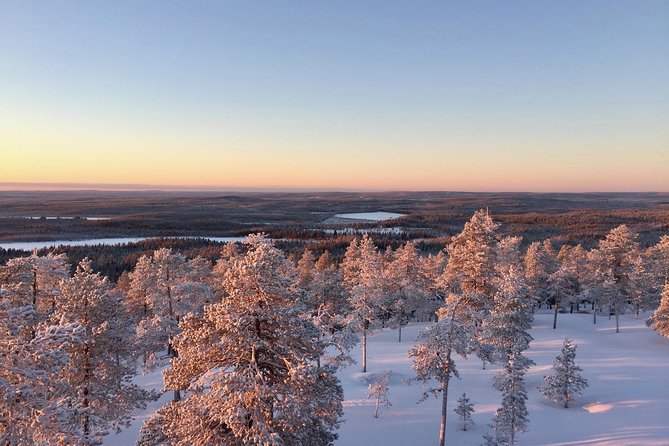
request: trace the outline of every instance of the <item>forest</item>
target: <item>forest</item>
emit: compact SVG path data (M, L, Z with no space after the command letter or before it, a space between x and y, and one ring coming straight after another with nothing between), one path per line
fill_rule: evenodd
M646 248L639 243L639 235L624 224L613 228L591 248L563 243L558 249L550 239L523 244L520 236L508 235L486 210L478 210L440 251L425 254L414 240L380 248L369 234L351 238L340 257L304 248L301 254L287 253L263 233L248 236L243 243L226 243L208 255L178 246L160 247L138 257L128 254L132 268L113 281L99 272L85 256L72 267L65 253L49 252L8 259L0 268L0 443L7 445L97 445L112 432L128 428L134 413L159 397L158 392L140 387L133 380L141 371L163 370L164 390L173 398L145 422L136 441L136 445L332 445L342 421L344 393L335 372L355 361L366 374L369 336L382 327L395 328L401 342L402 328L412 321L430 322L409 352L416 379L429 385L424 396L434 394L443 399L439 445L445 444L449 381L458 374L454 358L472 355L499 368L493 384L502 396L483 441L488 445L514 444L529 426L524 375L533 362L526 357L534 311L551 308L553 329L569 313L589 313L593 320L610 316L617 322L622 315L654 311L647 324L661 336L669 337L669 234ZM544 391L545 397L567 407L587 385L574 361L575 347L567 340ZM381 379L369 385L381 405L387 384ZM469 405L465 395L458 400L458 409L466 427ZM362 357L352 358L351 349L359 344Z

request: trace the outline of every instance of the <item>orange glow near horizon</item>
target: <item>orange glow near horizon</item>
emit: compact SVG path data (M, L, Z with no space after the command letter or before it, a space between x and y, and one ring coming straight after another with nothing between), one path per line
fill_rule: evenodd
M339 136L319 141L303 135L280 140L249 134L224 138L211 131L204 135L177 134L166 128L146 132L136 129L113 129L73 122L54 122L31 126L24 121L2 128L0 139L0 183L48 183L127 184L195 187L316 189L518 191L669 191L669 151L663 150L662 141L638 141L646 147L646 157L635 156L633 137L621 134L616 145L601 141L565 139L564 149L555 141L540 150L541 137L509 135L496 141L487 132L480 135L451 135L452 139L436 136L424 137L414 145L410 138L393 138L394 134Z

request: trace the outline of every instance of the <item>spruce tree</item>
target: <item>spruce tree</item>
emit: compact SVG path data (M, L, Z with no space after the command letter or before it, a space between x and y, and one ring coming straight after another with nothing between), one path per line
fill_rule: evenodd
M468 425L473 425L474 423L471 415L474 411L475 413L474 406L466 395L464 392L458 400L458 406L454 410L463 426L463 431L466 431Z
M494 387L501 392L502 398L501 406L495 412L493 419L497 438L502 439L511 446L515 445L516 433L526 431L529 422L527 406L526 407L527 393L524 383L524 376L531 362L521 354L513 351L508 358L502 369L495 377Z
M574 398L581 395L582 390L588 386L587 380L581 377L580 372L583 370L575 364L575 358L576 346L570 340L565 338L562 349L559 355L555 358L553 366L554 374L543 377L546 382L546 386L540 388L541 393L548 399L554 402L561 403L567 409Z

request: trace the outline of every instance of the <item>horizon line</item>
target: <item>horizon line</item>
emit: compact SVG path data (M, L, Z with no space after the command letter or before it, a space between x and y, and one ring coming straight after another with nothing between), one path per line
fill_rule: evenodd
M426 193L430 192L457 193L512 193L535 194L613 194L617 193L628 194L665 194L669 191L651 190L629 190L625 191L599 190L582 190L578 191L568 190L546 190L542 191L522 190L474 190L444 189L399 189L395 188L313 187L263 186L240 187L236 186L169 185L161 184L123 183L84 183L62 182L0 182L0 191L31 192L136 192L202 192L277 193L307 193L311 192L350 193L357 192L366 193L419 192Z

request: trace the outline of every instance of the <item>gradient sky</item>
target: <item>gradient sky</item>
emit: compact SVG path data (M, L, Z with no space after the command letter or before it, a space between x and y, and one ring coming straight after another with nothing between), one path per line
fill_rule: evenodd
M0 0L0 182L112 183L195 186L354 189L510 191L669 191L669 1L328 1L25 1Z

